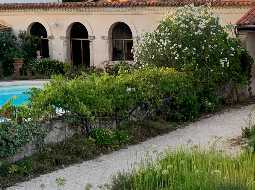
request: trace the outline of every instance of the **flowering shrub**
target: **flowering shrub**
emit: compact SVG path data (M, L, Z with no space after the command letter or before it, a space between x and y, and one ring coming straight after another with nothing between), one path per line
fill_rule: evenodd
M232 82L242 83L247 81L247 70L241 70L240 57L244 54L246 54L246 50L241 47L237 39L231 38L224 28L219 23L219 18L214 17L208 8L202 7L186 6L176 10L175 14L165 18L154 32L145 34L140 42L135 49L135 61L142 67L146 65L152 65L173 67L179 70L193 73L200 83L205 84L209 87L213 87Z

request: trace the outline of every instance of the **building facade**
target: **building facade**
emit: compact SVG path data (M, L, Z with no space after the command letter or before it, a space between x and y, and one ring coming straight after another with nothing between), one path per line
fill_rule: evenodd
M69 62L75 65L94 66L103 68L107 64L117 61L133 61L132 48L137 42L143 33L153 31L166 15L173 14L177 7L192 3L189 1L137 1L129 0L118 2L120 1L111 2L103 1L83 3L59 3L29 4L6 4L0 5L0 24L3 23L13 29L15 33L22 31L26 31L41 38L42 40L40 52L41 56L59 60ZM243 1L231 0L222 0L220 1L210 1L211 7L214 14L220 18L220 22L224 25L229 24L235 24L254 4L252 0ZM203 5L208 3L209 1L191 1L197 5Z

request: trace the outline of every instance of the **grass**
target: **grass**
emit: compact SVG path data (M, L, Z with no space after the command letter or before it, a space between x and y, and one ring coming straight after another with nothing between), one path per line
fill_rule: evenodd
M129 144L136 144L143 141L147 139L176 129L177 125L173 123L167 123L163 121L149 121L142 123L127 123L121 126L118 130L124 131L128 134L129 140L124 143L116 143L108 145L97 144L95 139L84 135L76 135L69 139L63 142L57 144L51 145L46 146L38 153L12 164L0 161L0 189L8 187L13 185L18 182L24 181L40 175L46 173L59 169L63 168L75 163L79 163L85 160L89 160L101 155L123 148Z
M247 147L251 149L251 150L255 152L255 114L254 114L255 112L254 111L249 114L249 118L247 124L247 126L246 127L242 129L242 137L247 144Z
M154 162L146 162L139 168L128 174L120 174L114 178L112 184L108 186L108 189L115 190L190 190L255 190L255 153L247 152L235 157L228 156L219 152L204 152L196 150L194 151L181 151L169 152L161 159Z
M242 137L246 139L248 147L250 147L255 153L255 125L250 125L252 126L249 126L243 129L242 133Z

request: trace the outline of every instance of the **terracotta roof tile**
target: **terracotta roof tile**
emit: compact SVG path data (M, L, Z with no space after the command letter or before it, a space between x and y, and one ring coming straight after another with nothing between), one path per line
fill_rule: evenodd
M0 31L3 31L10 30L10 27L2 24L0 22Z
M252 8L237 21L237 25L254 25L255 23L255 7Z
M100 0L98 1L77 2L63 3L24 3L18 4L20 3L8 4L0 4L0 10L4 10L25 9L64 9L66 8L71 9L78 8L101 7L133 7L156 6L181 6L189 4L202 5L209 4L212 6L250 6L255 5L255 1L253 0Z

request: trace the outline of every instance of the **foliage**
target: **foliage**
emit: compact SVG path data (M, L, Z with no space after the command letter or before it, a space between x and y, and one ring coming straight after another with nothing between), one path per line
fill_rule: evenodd
M13 55L15 52L17 48L17 42L16 44L17 39L15 35L11 32L13 31L1 31L0 34L0 78L2 74L3 75L6 76L11 74L13 71L13 64L12 66L13 60ZM1 74L1 70L2 68L2 72Z
M35 124L30 122L24 122L20 124L16 123L8 122L1 122L0 125L0 158L4 158L16 154L19 149L28 143L34 140L36 137L41 136L44 134L42 129L38 127L39 126Z
M94 139L95 139L96 144L100 145L117 146L121 145L122 144L127 144L127 143L129 139L127 132L122 130L116 130L118 129L113 130L108 128L96 128L91 131L90 136Z
M25 65L30 59L31 59L36 57L36 53L38 42L39 44L40 39L37 38L30 35L25 32L21 31L18 35L18 37L17 38L13 32L14 31L3 31L5 32L0 32L0 64L2 67L4 76L8 76L12 74L13 72L13 59L16 58L24 58Z
M121 174L114 179L112 185L110 185L109 189L114 190L122 189L123 190L129 190L133 189L140 190L153 190L157 189L180 190L203 189L210 190L230 190L228 189L237 190L253 190L255 186L254 176L255 166L255 155L251 153L243 153L238 156L228 156L218 152L204 152L196 150L190 151L183 151L179 150L179 151L167 153L163 158L154 162L149 162L149 158L141 167L135 170L130 174Z
M199 85L202 85L203 92L207 91L212 92L216 91L224 85L228 84L235 85L247 83L249 69L252 60L249 57L246 50L242 47L237 39L230 37L226 29L219 24L219 18L214 17L211 11L207 8L203 7L187 6L177 9L176 13L165 18L154 32L146 33L143 37L141 41L134 50L135 50L135 60L141 68L146 65L152 65L177 68L177 70L187 72L195 77Z
M25 105L17 106L13 105L13 102L14 98L11 98L10 100L5 103L5 104L0 107L0 117L11 120L11 121L19 124L23 122L24 121L28 121L31 116L31 112L29 108ZM32 88L31 90L33 90Z
M18 35L18 41L20 50L21 48L22 54L22 58L24 58L24 62L26 63L30 61L32 59L36 57L36 53L39 42L40 44L40 39L37 37L29 35L27 32L23 31L21 31Z
M133 65L129 63L121 61L121 62L114 63L114 65L108 65L106 68L106 72L112 75L117 75L121 73L127 72L131 73L130 72L134 71L134 69L136 69L135 65Z
M20 106L14 106L11 99L5 104L0 108L0 118L4 118L5 120L0 122L0 158L3 158L15 155L23 146L35 140L39 143L44 137L46 131L42 128L40 124L31 120L31 110L26 105Z
M59 74L63 75L70 71L70 64L62 62L57 60L53 60L46 58L43 59L34 59L30 60L29 64L27 69L31 71L36 74L38 74L44 76L50 77L53 75L59 75Z
M242 137L246 139L247 139L248 146L255 152L255 125L254 124L247 127L242 130Z
M172 100L166 104L169 108L168 118L174 121L187 120L195 118L198 114L199 110L199 105L192 79L184 73L178 72L170 68L145 68L140 70L136 70L131 73L124 73L114 76L104 73L99 75L93 74L84 75L74 79L68 80L63 77L55 77L50 84L46 85L44 89L31 98L31 109L33 109L35 113L37 112L39 117L44 117L48 115L52 115L53 110L60 109L67 113L75 114L92 122L96 116L103 116L125 118L129 117L130 111L138 106L142 103L146 103L151 112L167 102L161 100L167 98Z

